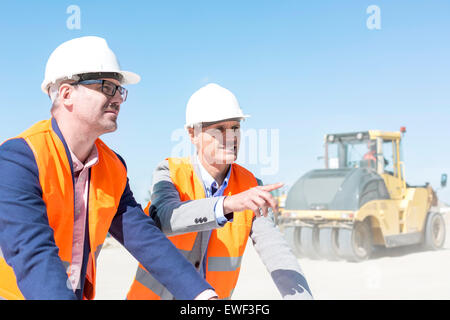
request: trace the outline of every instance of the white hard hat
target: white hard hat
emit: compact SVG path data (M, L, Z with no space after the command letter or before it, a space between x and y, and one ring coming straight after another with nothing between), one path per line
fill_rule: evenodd
M211 83L201 88L192 95L189 100L186 107L186 122L185 127L191 127L195 124L209 122L215 122L230 119L244 119L250 117L249 115L244 115L234 94L230 91L214 83Z
M76 81L80 79L76 75L85 74L92 74L96 73L100 75L107 74L114 74L118 77L121 84L134 84L140 82L140 76L134 73L126 71L121 71L119 63L113 51L109 48L105 39L94 36L87 36L73 39L63 43L53 51L48 60L45 71L45 78L41 85L41 90L48 95L48 89L50 85L62 80L71 79Z

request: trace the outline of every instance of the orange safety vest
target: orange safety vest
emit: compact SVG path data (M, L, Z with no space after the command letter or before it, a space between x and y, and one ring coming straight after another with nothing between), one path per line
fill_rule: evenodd
M39 173L39 178L43 199L46 205L48 219L50 227L54 230L54 238L56 245L59 249L59 256L68 271L71 264L74 221L74 190L72 172L65 148L63 143L52 128L51 120L46 120L37 123L17 137L25 140L31 149L35 157ZM89 257L83 295L83 299L93 299L95 295L96 260L118 207L121 197L126 185L126 168L116 154L105 145L101 140L97 139L95 143L98 150L99 162L91 168L91 175L89 189L88 211L89 229L89 242L91 250ZM7 299L25 299L18 287L13 269L1 257L0 262L0 297Z
M214 288L220 299L230 298L238 279L241 262L252 225L254 214L250 209L242 212L234 212L233 222L227 222L224 227L212 230L206 255L206 281ZM195 173L189 158L168 158L170 176L180 195L180 201L185 201L205 198L204 186ZM159 293L162 285L156 283L157 288L150 284L155 284L155 280L142 265L139 265L136 277L127 295L127 299L134 300L156 300L161 299ZM228 186L224 191L224 195L233 195L247 190L258 185L257 181L251 172L236 164L232 164ZM192 232L168 237L180 251L192 251L198 232ZM144 211L149 214L150 202ZM153 281L146 281L144 278L153 279Z

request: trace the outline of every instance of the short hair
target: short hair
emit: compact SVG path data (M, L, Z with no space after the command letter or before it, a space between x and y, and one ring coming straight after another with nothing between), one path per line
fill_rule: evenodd
M58 108L60 106L60 102L59 89L62 84L73 82L68 80L64 80L55 83L50 86L48 90L48 94L51 100L52 104L52 106L50 112L52 116L53 116L55 112Z

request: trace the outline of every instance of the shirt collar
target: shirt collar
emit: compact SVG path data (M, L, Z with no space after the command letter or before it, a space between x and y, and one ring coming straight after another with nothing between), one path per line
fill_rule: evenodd
M231 172L231 165L229 168L226 176L221 186L217 183L214 179L203 166L198 158L197 154L196 156L196 161L198 165L200 172L201 178L208 193L211 193L212 186L214 186L217 190L221 190L220 194L223 194L223 190L227 187L229 179Z
M94 146L91 151L84 164L83 164L69 148L69 150L72 160L74 173L78 172L84 169L85 168L89 168L96 164L98 161L98 151L96 146L94 143Z

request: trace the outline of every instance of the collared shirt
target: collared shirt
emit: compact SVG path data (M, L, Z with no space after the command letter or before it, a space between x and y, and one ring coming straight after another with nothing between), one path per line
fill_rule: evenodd
M84 165L70 149L73 166L74 180L74 202L75 206L74 217L73 240L72 245L72 263L69 272L69 280L74 291L80 287L80 277L83 260L84 244L85 238L89 185L89 169L98 162L98 151L95 145L94 146Z
M231 172L231 165L224 180L220 187L214 179L202 165L197 157L197 161L200 172L202 182L203 182L206 192L205 196L208 198L211 197L221 197L216 204L214 209L215 215L217 222L220 226L224 226L228 219L224 215L223 211L224 191L227 187Z
M224 226L229 220L224 216L223 211L224 191L227 187L231 172L231 165L223 182L219 187L218 183L214 179L203 166L199 160L198 155L196 160L200 171L201 179L204 185L205 191L205 195L207 198L212 197L220 197L216 204L214 208L215 215L217 222L220 226ZM199 270L204 278L206 274L206 260L204 255L201 263L201 267ZM208 243L212 231L208 232ZM203 253L206 255L207 250Z

